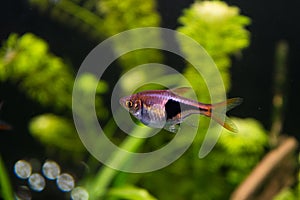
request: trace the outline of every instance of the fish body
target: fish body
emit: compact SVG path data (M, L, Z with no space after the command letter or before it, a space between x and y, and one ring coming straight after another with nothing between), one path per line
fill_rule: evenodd
M185 92L189 89L185 88L179 88L172 90L153 90L143 91L120 99L120 104L132 114L136 118L144 124L150 127L157 128L164 128L172 132L176 132L176 125L180 124L188 117L193 114L200 114L209 117L211 117L224 127L234 132L237 132L237 128L231 121L228 117L225 117L225 120L221 120L220 115L212 115L212 110L215 109L220 114L225 114L226 111L238 105L241 103L241 98L236 98L230 99L224 102L215 104L207 104L183 97L184 96L177 95ZM227 106L226 110L224 108Z

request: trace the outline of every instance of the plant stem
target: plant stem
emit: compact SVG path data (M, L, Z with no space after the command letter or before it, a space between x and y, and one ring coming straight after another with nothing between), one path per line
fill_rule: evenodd
M0 197L7 200L12 200L14 199L12 190L9 178L2 159L0 155L0 193Z
M103 166L98 172L89 184L90 188L90 198L93 199L98 199L102 196L103 196L106 191L112 180L118 172L118 171L107 166ZM130 152L136 152L137 149L142 145L145 140L145 139L128 136L126 139L120 146L120 148ZM126 163L130 156L130 154L126 154L129 156L124 157L122 152L117 151L111 158L108 162L108 165L113 166L118 166L118 169L119 168ZM148 135L148 131L142 130L142 127L136 127L132 132L135 136L138 132L140 135L141 131L144 135ZM151 130L150 128L149 131Z
M272 126L271 128L269 140L271 147L273 147L277 146L278 142L278 137L282 129L282 125L284 116L284 109L286 102L287 98L286 93L286 85L287 69L287 65L288 45L285 41L280 41L277 45L275 57L275 61L274 80L274 84L273 93L274 91L273 101Z

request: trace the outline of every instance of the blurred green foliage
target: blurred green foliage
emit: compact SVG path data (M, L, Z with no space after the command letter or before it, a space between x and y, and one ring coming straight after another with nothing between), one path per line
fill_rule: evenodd
M76 131L74 127L72 122L65 118L61 117L51 114L43 114L45 115L35 117L30 121L29 129L33 136L35 137L42 143L49 147L50 149L55 148L59 148L63 150L63 152L68 151L76 154L76 152L82 152L86 151L77 135L75 135Z
M61 0L57 1L41 0L30 0L30 2L41 10L47 12L56 20L76 28L79 31L83 32L90 37L99 41L118 33L134 28L147 27L156 27L160 25L160 17L156 10L156 2L153 0L127 0L123 1L115 0L103 0L99 1L89 0L84 1L72 0ZM162 58L161 54L156 50L150 50L145 49L141 50L138 50L122 56L117 59L121 62L122 66L127 69L144 63L155 62L160 62ZM151 35L137 35L135 39L137 43L143 40L147 40L147 37L151 38ZM129 45L122 42L114 44L116 49Z
M205 158L199 160L198 154L201 143L196 139L192 146L179 160L167 167L159 171L146 174L142 178L140 183L152 191L161 199L229 199L229 195L233 190L247 175L256 164L262 156L267 142L267 137L263 128L255 119L243 119L233 118L234 123L238 126L240 130L238 134L233 134L226 130L224 130L215 147Z
M179 159L169 166L161 170L145 174L131 174L120 172L105 166L99 167L99 163L93 162L91 158L86 162L89 168L81 182L89 190L91 199L97 199L105 197L109 199L156 199L152 196L161 199L227 199L234 188L241 182L263 155L267 140L264 128L255 119L241 119L235 118L234 121L240 129L239 133L234 135L224 130L217 144L211 153L203 159L198 158L199 147L202 143L205 131L209 123L209 119L201 118L200 130L191 148ZM42 105L52 108L54 112L34 117L29 124L29 130L36 139L46 146L76 155L81 155L85 152L83 147L80 143L71 119L71 99L74 76L72 70L62 59L50 53L46 42L30 33L26 33L22 36L11 34L0 50L0 81L9 81L16 84L28 96ZM83 33L88 37L100 41L107 37L128 29L146 26L160 26L160 17L155 9L155 1L129 0L119 1L115 0L87 1L71 0L50 1L46 0L30 0L32 4L61 23L66 24ZM244 27L250 23L250 19L239 14L239 9L219 1L198 1L186 9L179 19L181 26L178 30L194 39L205 48L216 64L224 80L225 86L228 92L230 86L230 56L237 54L249 44L249 32ZM151 50L135 52L122 56L119 63L123 71L127 70L143 63L156 62L162 62L164 56L157 51ZM108 135L118 136L121 132L108 116L107 106L103 104L102 95L108 91L107 84L100 80L95 99L97 114L100 120L106 119L107 123L104 128ZM128 136L120 146L128 151L132 151L152 149L168 141L171 137L163 132L147 143ZM208 91L201 77L196 76L192 66L188 65L183 70L185 75L190 81L200 96L199 100L206 102L210 100ZM78 81L83 93L93 91L93 84L98 81L92 74L87 74ZM180 47L185 54L191 58L199 55L190 49L179 41ZM136 36L137 43L147 40L147 36ZM117 51L125 46L121 43L117 43L113 50ZM79 159L79 156L73 156L73 159ZM126 162L126 157L119 163ZM124 88L131 87L125 84Z
M103 18L104 22L102 25L105 30L107 35L112 35L122 32L120 31L128 30L133 28L137 28L149 26L158 26L160 23L160 17L155 9L156 5L155 1L151 0L146 2L142 0L129 0L125 1L113 0L100 0L97 5L97 9L99 13Z
M160 17L156 10L156 2L152 0L145 1L141 0L128 0L124 1L114 0L103 0L99 1L93 0L87 0L83 1L75 0L61 0L57 1L41 0L30 0L30 4L34 5L44 12L49 12L50 16L64 24L74 27L79 31L83 32L91 37L99 40L129 29L147 26L159 26L160 22Z
M50 147L57 147L53 149L67 150L72 154L82 153L84 150L73 124L67 116L71 115L72 103L72 90L74 79L74 74L70 67L60 58L55 56L49 52L49 48L46 42L31 33L27 33L20 37L15 34L11 34L0 50L0 81L8 81L15 84L29 97L42 105L53 109L53 111L66 117L61 117L54 114L46 114L38 116L32 119L29 126L32 134L38 140ZM98 116L101 119L107 117L107 110L103 104L99 94L95 98ZM97 94L105 93L108 86L101 80L98 85ZM81 83L82 87L87 89L89 82L98 82L95 78L87 77Z
M250 34L245 27L245 26L250 24L250 18L239 14L239 8L232 6L228 6L225 2L219 1L197 1L189 8L184 10L183 15L179 18L179 22L182 24L177 30L189 36L202 45L207 52L212 58L221 73L225 87L228 91L230 87L230 76L229 69L231 65L231 60L230 56L235 55L241 52L241 50L249 45L249 38ZM207 90L205 86L206 85L201 77L195 78L195 68L189 65L185 70L185 75L191 82L197 92L204 94L201 100L209 100L208 96L204 96L209 92L202 92ZM191 57L199 56L199 53L194 51L188 46L181 44L182 49L186 56Z
M225 2L219 1L197 1L189 8L185 10L183 15L179 18L179 22L184 26L178 28L178 30L191 37L204 46L206 50L216 63L216 65L222 69L230 66L230 55L240 52L241 50L249 45L249 33L244 27L250 23L250 19L246 16L240 15L238 7L232 6L228 6Z
M28 33L19 38L15 33L11 35L1 49L0 54L0 81L6 81L8 80L19 85L22 90L27 93L29 97L36 100L40 103L46 106L50 106L60 110L63 107L71 107L71 96L73 76L69 67L64 63L62 59L55 56L50 53L46 42L30 33Z
M299 189L294 191L294 190L290 188L286 188L277 195L275 196L274 200L298 200L299 198Z
M300 195L300 171L298 171L297 174L298 177L296 177L297 181L297 183L296 184L286 188L282 189L282 191L274 197L274 200L298 200ZM298 151L298 165L300 162L300 154Z
M123 186L125 187L114 188L109 190L108 193L108 199L111 195L112 196L115 198L119 198L118 197L123 199L138 200L142 200L140 199L147 200L156 200L156 198L155 198L151 195L145 189L141 189L136 187L128 186Z
M1 154L0 156L0 189L0 198L3 199L8 200L12 200L14 199L13 192L10 182L9 177L7 171L7 170L4 165L4 163L2 159Z

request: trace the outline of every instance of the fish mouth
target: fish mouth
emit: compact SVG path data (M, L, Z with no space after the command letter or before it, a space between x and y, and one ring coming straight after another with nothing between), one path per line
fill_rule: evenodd
M123 97L119 99L119 101L120 105L121 105L126 108L126 103L129 99L129 97Z
M119 104L123 106L124 106L125 102L124 97L119 99Z

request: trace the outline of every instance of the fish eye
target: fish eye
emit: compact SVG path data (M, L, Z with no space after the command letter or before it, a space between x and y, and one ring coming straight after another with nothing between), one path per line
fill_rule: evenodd
M125 103L128 108L131 108L133 105L132 101L126 101L126 103Z

